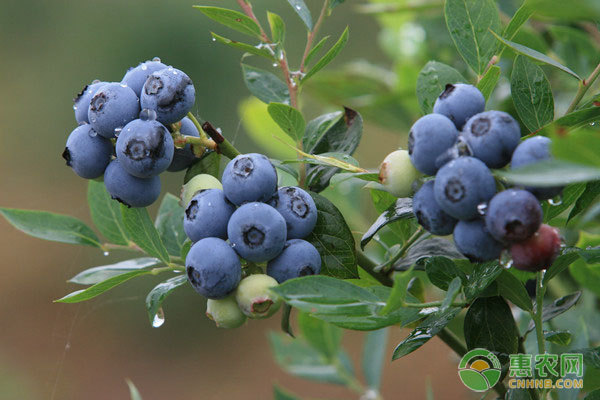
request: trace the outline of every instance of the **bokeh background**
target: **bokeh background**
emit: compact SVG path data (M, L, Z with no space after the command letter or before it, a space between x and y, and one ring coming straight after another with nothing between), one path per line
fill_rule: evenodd
M124 260L129 254L115 252L105 256L97 250L37 240L17 231L0 219L0 399L129 399L125 378L131 378L145 399L271 399L274 382L306 398L356 398L353 394L334 386L307 382L285 374L273 361L267 341L268 331L279 329L278 317L262 322L250 321L245 328L232 331L219 330L204 316L205 301L186 286L172 294L165 304L166 323L157 330L148 324L144 303L145 294L162 279L149 276L129 282L89 302L72 306L51 303L76 288L65 281L85 268ZM190 0L69 1L65 0L0 0L0 206L48 210L90 221L86 203L86 183L66 168L60 155L69 132L75 127L71 99L92 79L119 81L127 68L155 56L189 74L196 86L197 100L194 112L218 126L243 151L286 153L264 131L263 140L254 139L266 125L252 118L257 105L249 101L240 70L240 53L211 41L210 30L235 39L238 35L215 24L193 8ZM365 117L364 138L356 154L363 167L376 168L385 154L404 143L407 128L418 112L414 91L416 73L432 54L464 71L464 65L450 49L450 39L439 13L402 16L416 21L396 30L389 28L392 21L357 13L354 0L338 8L322 31L334 38L350 25L350 42L333 67L359 60L346 71L373 78L356 89L352 106L360 108ZM471 396L457 379L457 358L435 338L421 350L394 363L386 362L382 393L385 399L424 399L428 390L445 399L463 399ZM266 7L282 15L288 24L288 55L296 65L304 44L304 28L285 0L256 0L255 12L264 21ZM307 88L302 101L309 115L342 106L337 96L345 84L324 71L324 79ZM341 185L326 193L347 215L357 236L376 215L368 202L349 204L345 199L352 188ZM358 363L364 334L349 331L343 341L354 361ZM398 89L376 106L368 102L369 84ZM163 190L178 194L184 173L162 175ZM392 327L387 354L407 332ZM436 45L426 50L421 47L427 37L436 37ZM223 7L235 7L235 2L228 0L214 3ZM315 15L320 1L306 0ZM374 108L380 110L378 120L374 120ZM382 34L380 24L389 25Z

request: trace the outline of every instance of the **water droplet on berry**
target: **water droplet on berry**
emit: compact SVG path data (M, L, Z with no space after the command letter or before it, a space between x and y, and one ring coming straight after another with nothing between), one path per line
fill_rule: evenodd
M558 206L562 204L562 195L558 195L553 198L549 199L548 202L551 206Z
M122 127L118 127L114 129L114 133L115 137L118 137L120 134L122 130Z
M163 325L165 321L164 312L162 308L162 307L158 309L153 319L152 326L155 328L157 328Z
M145 71L146 69L147 71L148 67L145 63L141 65L141 69Z
M124 88L128 87L127 84L121 83L120 86Z
M152 121L156 120L157 116L157 114L155 110L149 109L143 109L140 113L138 118L144 121Z
M158 57L154 57L152 60L152 61L157 62L161 62L161 59Z
M73 108L73 110L77 111L75 110L77 110L77 106L74 105Z
M97 136L97 132L93 129L89 129L88 134L91 137L95 137Z
M488 205L487 203L482 203L477 206L477 211L479 215L484 216L485 216L487 211Z
M297 5L296 8L297 10L301 10L301 6Z
M104 251L103 254L104 256L108 256L110 253L108 251Z
M98 79L94 79L92 82L92 84L96 84L102 82ZM91 93L91 90L90 91Z

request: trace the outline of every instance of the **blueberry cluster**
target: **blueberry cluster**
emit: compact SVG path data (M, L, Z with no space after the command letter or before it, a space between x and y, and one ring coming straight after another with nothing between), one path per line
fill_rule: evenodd
M171 132L177 130L183 135L199 137L199 133L193 122L186 116L195 103L195 90L191 80L184 72L164 64L158 59L141 63L128 71L120 82L105 82L95 81L83 89L74 100L75 119L79 125L69 136L62 156L79 177L90 179L104 177L105 186L113 198L130 207L144 207L150 205L160 196L161 184L158 175L164 171L180 171L190 166L196 160L190 144L182 148L175 148Z
M560 239L556 230L541 223L543 215L540 201L554 197L561 193L562 188L512 188L498 192L497 185L490 168L502 168L510 164L510 168L518 168L550 158L550 139L543 137L532 137L521 142L520 126L513 117L502 111L485 111L485 98L475 86L464 84L449 84L435 102L433 112L417 120L411 128L408 141L408 152L411 162L417 170L426 175L435 175L434 179L426 181L413 197L413 211L420 225L434 235L452 235L457 249L471 261L480 262L499 258L503 249L509 248L516 268L534 270L549 267L558 250Z
M218 326L233 327L241 325L247 318L266 318L279 309L279 301L267 289L289 279L309 275L319 274L321 267L321 259L316 247L303 239L311 233L317 221L317 210L313 199L307 192L297 187L277 187L278 179L276 169L265 155L253 153L237 156L227 164L222 177L222 189L202 176L198 176L198 185L194 189L187 184L181 196L187 198L194 192L186 207L183 225L186 234L193 244L186 258L186 270L189 281L198 293L208 298L207 315L216 321ZM242 279L242 270L240 258L246 261L246 271L257 272ZM266 275L261 272L266 263Z

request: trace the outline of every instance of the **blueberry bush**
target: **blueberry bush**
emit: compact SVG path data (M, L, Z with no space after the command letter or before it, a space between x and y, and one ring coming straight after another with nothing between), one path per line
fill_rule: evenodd
M281 309L281 332L271 332L270 342L276 362L289 373L305 379L345 386L362 399L379 399L383 361L400 360L437 336L461 357L474 348L490 349L500 361L502 378L489 392L502 399L600 399L600 251L600 130L600 95L596 79L600 73L600 4L595 0L456 0L412 2L397 0L348 5L344 0L324 0L319 9L309 9L303 0L289 0L291 17L299 17L306 29L306 38L286 38L286 21L277 14L256 15L249 0L237 0L238 9L194 5L203 21L208 18L224 26L211 40L242 52L241 74L252 96L240 113L257 121L247 132L263 145L266 153L241 154L215 121L205 121L191 112L198 95L188 74L156 58L129 69L120 82L91 82L74 100L76 127L68 137L63 157L76 174L88 180L88 204L96 231L74 217L41 211L0 208L0 213L17 229L42 239L94 247L102 251L129 250L137 256L116 264L85 269L68 281L85 287L55 301L71 304L88 300L137 277L160 274L164 279L145 297L149 323L157 329L165 322L163 304L172 292L187 284L207 299L206 314L221 328L241 328L250 319L269 318ZM509 355L514 354L583 353L586 366L583 389L516 389L507 387ZM338 7L349 7L380 24L378 44L389 60L386 66L357 58L345 65L329 66L359 27L347 27L334 39L319 33ZM370 129L397 131L399 149L381 149L379 168L359 165L353 154ZM343 329L366 331L360 380L341 343ZM362 233L350 229L356 225L339 210L341 202L361 208L365 197L380 216ZM146 209L161 197L161 173L184 171L181 194L164 193L154 220ZM386 344L389 327L407 327L411 332L387 355ZM306 43L301 53L289 55L285 48L292 40ZM274 399L300 399L276 385ZM331 188L346 186L349 200ZM130 381L132 399L141 397ZM291 151L298 157L279 157Z

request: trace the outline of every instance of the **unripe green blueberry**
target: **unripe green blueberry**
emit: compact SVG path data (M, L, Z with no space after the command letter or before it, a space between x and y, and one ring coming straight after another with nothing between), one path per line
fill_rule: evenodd
M194 195L199 191L209 189L222 189L222 185L220 181L216 178L211 175L205 174L200 174L195 176L182 187L180 198L181 198L181 205L185 208L189 203Z
M222 328L231 329L239 327L244 324L247 318L240 309L233 295L222 299L208 299L206 313L207 317L214 321L217 327Z
M281 299L273 292L268 289L279 284L274 278L264 274L255 274L242 279L235 293L236 300L239 307L244 314L250 318L257 319L267 318L274 314L279 308L281 304Z
M410 196L413 192L412 183L420 177L420 173L413 165L409 156L408 151L400 149L393 152L387 155L380 166L379 181L389 193L399 198Z

